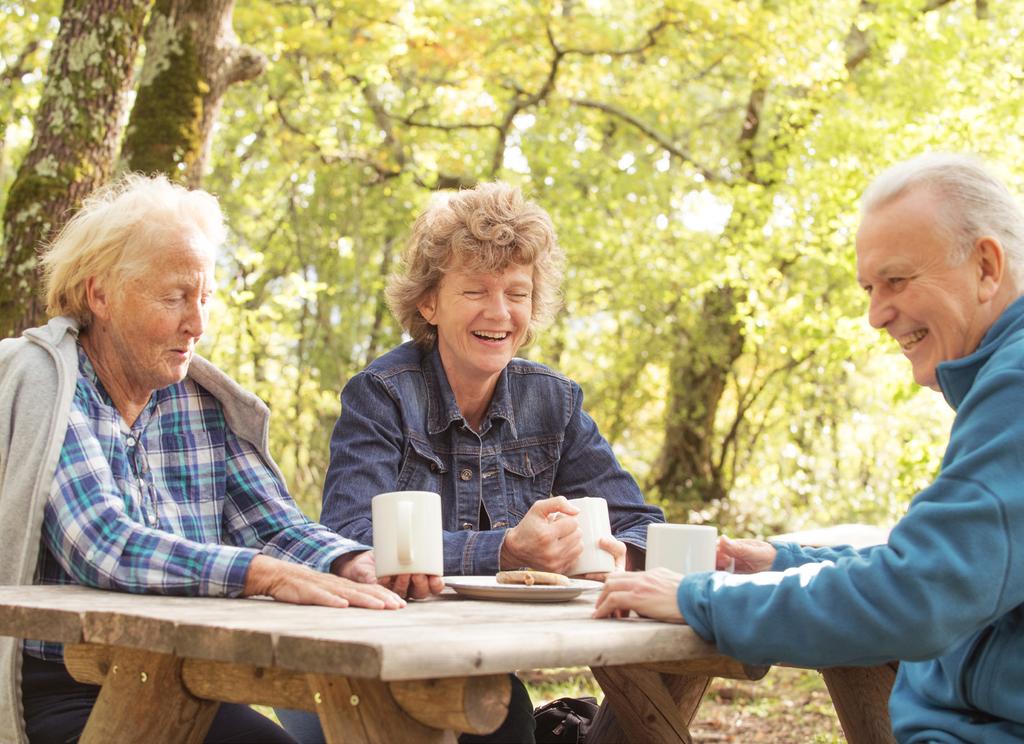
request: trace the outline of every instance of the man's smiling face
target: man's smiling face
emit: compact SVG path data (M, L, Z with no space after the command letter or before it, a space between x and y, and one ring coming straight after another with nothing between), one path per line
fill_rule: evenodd
M873 327L886 330L898 343L912 365L915 382L938 390L936 368L939 363L964 357L976 349L992 320L985 308L981 291L983 275L976 250L962 262L952 263L950 257L954 248L950 231L945 227L939 198L927 188L918 187L867 213L858 232L856 244L858 282L869 294L869 321Z

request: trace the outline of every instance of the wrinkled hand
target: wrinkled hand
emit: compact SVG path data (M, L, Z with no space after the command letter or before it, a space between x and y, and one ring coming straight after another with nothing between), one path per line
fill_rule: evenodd
M596 603L596 608L593 617L597 618L610 617L627 617L631 610L642 616L666 622L684 623L677 601L677 589L683 577L667 569L659 568L648 571L609 574Z
M387 589L376 584L361 583L329 573L316 571L303 565L289 562L258 554L251 562L248 569L242 596L267 595L279 601L308 605L318 605L342 608L352 606L374 609L396 609L406 606L403 599Z
M761 540L751 539L731 539L723 535L718 540L716 555L716 567L720 570L733 570L737 573L745 574L766 571L770 570L777 552L776 548L770 543Z
M441 576L421 574L403 574L391 576L382 577L377 580L380 585L389 589L402 597L414 599L423 599L433 594L439 594L445 587Z
M365 551L357 553L346 553L333 561L330 569L332 574L360 583L377 583L375 572L375 561L372 551Z
M562 496L555 496L535 502L519 524L507 531L501 547L500 565L503 570L524 567L565 574L583 551L582 533L575 515L579 514L579 509Z
M621 572L626 570L627 545L611 536L601 537L598 543L599 547L612 555L614 560L614 565L613 572ZM596 572L585 574L577 578L604 582L609 574L608 572Z

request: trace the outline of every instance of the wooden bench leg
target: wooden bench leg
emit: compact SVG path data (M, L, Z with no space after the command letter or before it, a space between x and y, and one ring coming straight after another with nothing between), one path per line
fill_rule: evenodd
M430 727L414 719L403 710L392 695L387 684L376 680L317 675L307 677L325 737L329 744L382 744L394 742L441 744L455 744L457 736L450 730L442 730Z
M888 711L888 702L896 675L897 663L873 667L841 667L825 668L821 671L846 738L850 744L896 744Z
M99 695L80 740L84 744L105 744L118 741L143 741L149 744L200 744L204 739L219 707L219 702L195 698L183 686L181 675L182 659L169 655L125 648L114 652Z
M636 666L619 666L615 667L594 667L593 672L605 695L605 699L590 729L587 740L603 744L626 744L643 741L691 743L689 728L712 677L701 674L663 674Z

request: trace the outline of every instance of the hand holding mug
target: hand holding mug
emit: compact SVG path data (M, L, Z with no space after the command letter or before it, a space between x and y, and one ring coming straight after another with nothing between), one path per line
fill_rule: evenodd
M583 535L576 517L580 510L564 497L556 496L535 502L520 522L506 532L501 548L500 565L502 569L513 569L528 566L534 569L566 574L583 551Z
M440 496L436 493L420 491L399 491L376 495L371 503L376 576L380 584L400 595L420 599L443 590L443 584L440 577L443 573L444 563Z
M731 539L723 535L718 539L716 555L716 567L720 570L733 570L737 573L745 574L761 572L770 570L775 558L777 550L773 544L760 540L752 539Z
M364 551L356 553L351 552L341 555L332 562L329 570L336 575L360 583L376 583L375 564L372 551Z
M622 572L627 570L626 564L627 560L627 545L613 537L609 535L601 537L598 542L598 547L612 556L614 568L613 572ZM582 579L605 582L610 572L590 572L577 577Z
M437 575L417 574L403 574L391 576L381 577L376 582L389 589L399 596L409 599L424 599L432 595L439 594L444 588L444 583L441 577Z
M612 537L607 502L601 497L581 497L568 502L579 509L577 517L582 535L583 550L568 572L570 575L601 580L610 572L623 569L625 565L626 546Z

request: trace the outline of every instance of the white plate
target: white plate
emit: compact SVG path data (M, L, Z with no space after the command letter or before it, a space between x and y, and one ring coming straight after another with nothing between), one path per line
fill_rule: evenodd
M568 586L546 585L499 584L494 576L445 576L444 583L466 598L506 601L541 602L558 602L573 599L585 591L597 590L603 586L600 582L580 579L571 579Z

